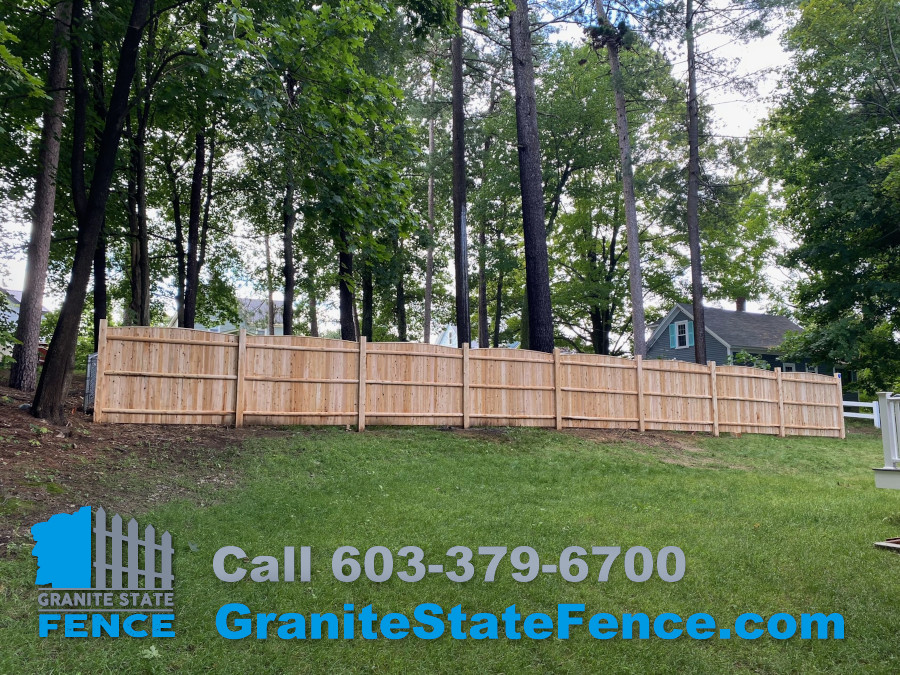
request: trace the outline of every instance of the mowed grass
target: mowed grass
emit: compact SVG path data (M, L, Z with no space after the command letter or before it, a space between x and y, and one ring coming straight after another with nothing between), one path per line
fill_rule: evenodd
M871 467L882 465L880 436L857 433L845 440L748 436L714 438L673 434L647 442L603 440L538 430L464 434L439 430L395 428L357 434L335 429L299 429L288 438L253 440L241 460L242 483L205 507L176 502L140 515L140 521L174 533L177 637L170 639L38 639L34 562L27 549L0 561L0 672L546 672L687 673L898 672L900 556L872 547L875 541L900 534L900 493L875 489ZM343 603L409 615L422 602L498 614L514 603L520 613L545 612L555 617L557 603L584 603L592 613L710 613L726 627L741 613L840 612L846 620L845 640L689 640L593 640L583 625L567 640L454 640L447 634L436 640L280 640L273 626L268 640L225 640L215 631L215 611L228 602L243 602L254 612L342 613ZM482 581L488 559L475 556L476 578L461 584L433 574L418 582L337 582L331 574L331 553L339 546L421 546L427 563L451 564L445 553L451 546L529 545L552 563L566 546L681 546L687 557L687 574L677 583L627 581L619 558L606 584L596 582L599 559L592 559L589 579L569 584L556 575L541 575L530 583L514 582L508 558L491 584ZM250 555L281 555L284 545L313 547L312 583L223 583L214 577L211 559L218 548L239 544Z

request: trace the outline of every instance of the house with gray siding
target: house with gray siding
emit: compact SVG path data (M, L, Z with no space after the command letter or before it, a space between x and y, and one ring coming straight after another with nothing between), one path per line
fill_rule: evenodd
M732 356L743 351L763 359L773 368L780 368L785 372L817 372L830 375L834 373L834 368L811 364L805 360L783 361L780 346L788 332L799 332L803 329L788 317L743 311L743 303L739 303L737 311L706 307L704 314L706 329L706 361L714 361L718 364L727 364ZM647 359L669 359L695 362L693 307L685 303L677 303L664 319L655 325L647 346Z

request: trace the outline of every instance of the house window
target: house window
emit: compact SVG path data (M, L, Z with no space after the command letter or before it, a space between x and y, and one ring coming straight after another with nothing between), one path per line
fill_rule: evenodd
M669 324L669 334L670 348L675 349L680 349L694 346L693 321L682 321Z
M789 373L796 372L796 367L795 363L789 363L785 362L782 366L782 371L786 373Z
M807 366L807 372L812 373L818 374L819 372L819 366L817 365L815 366Z

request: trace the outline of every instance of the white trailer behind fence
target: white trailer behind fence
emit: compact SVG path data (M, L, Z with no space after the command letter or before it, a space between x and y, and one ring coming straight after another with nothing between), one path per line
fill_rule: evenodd
M894 489L900 489L900 394L888 392L879 392L878 397L880 420L885 458L884 468L875 468L876 487Z

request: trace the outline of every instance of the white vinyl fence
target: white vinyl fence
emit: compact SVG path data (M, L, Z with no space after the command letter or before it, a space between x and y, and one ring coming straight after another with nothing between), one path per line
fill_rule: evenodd
M884 468L875 469L876 479L876 487L896 489L900 489L900 394L888 392L878 392L879 411L885 460Z
M873 411L871 413L853 412L844 411L842 415L846 418L855 418L872 420L876 429L881 427L878 401L867 402L849 401L843 401L844 408L850 407L853 408L869 408Z

